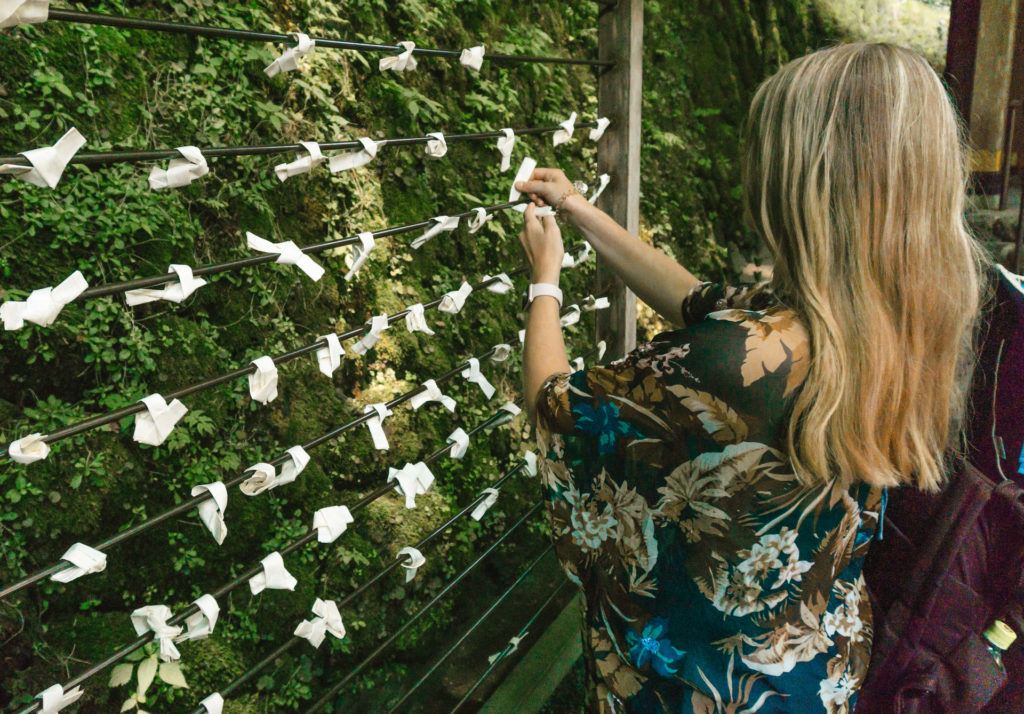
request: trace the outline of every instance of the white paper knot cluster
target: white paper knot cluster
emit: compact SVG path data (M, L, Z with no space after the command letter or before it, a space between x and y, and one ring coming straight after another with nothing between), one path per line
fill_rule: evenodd
M264 492L295 481L309 463L310 459L309 455L300 444L289 448L286 452L288 458L281 464L280 469L269 463L258 463L246 469L245 473L253 474L240 484L240 489L246 496L255 496Z
M76 271L55 287L47 287L34 290L24 301L8 301L0 305L0 316L5 330L10 331L21 329L28 322L44 327L52 325L63 308L88 288L88 283L80 271Z
M404 497L406 509L412 509L416 507L415 497L426 494L434 482L435 478L425 462L420 461L416 463L408 463L401 469L390 468L387 483L395 482L395 489L398 494Z
M131 621L137 635L143 635L151 631L159 646L159 656L165 663L180 660L180 654L175 645L175 640L182 632L183 628L179 626L171 626L167 622L172 616L170 609L164 605L151 605L138 608L131 613Z
M328 633L339 640L345 638L346 632L340 613L336 604L333 600L324 600L317 598L312 608L315 618L303 621L295 628L294 635L305 639L315 648L319 648Z
M6 164L0 165L0 174L6 174L40 187L53 189L57 186L67 166L76 153L85 145L86 140L76 128L71 128L52 146L18 152L27 159L30 165ZM0 3L0 20L3 16L4 9Z
M315 42L304 33L298 32L293 35L296 39L296 46L288 48L264 70L268 77L274 77L279 74L294 71L299 68L299 60L315 50Z
M44 22L48 19L49 0L0 0L0 28L7 28L16 26L20 24L36 24Z

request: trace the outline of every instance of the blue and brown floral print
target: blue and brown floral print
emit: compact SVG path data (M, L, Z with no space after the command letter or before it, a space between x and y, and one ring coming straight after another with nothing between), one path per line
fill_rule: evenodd
M782 712L851 713L870 658L871 614L860 570L876 528L879 493L865 486L850 485L837 474L809 485L796 479L784 451L789 408L806 374L810 358L808 335L794 313L778 304L766 286L741 291L705 282L681 306L686 328L662 334L614 364L550 378L538 399L538 436L543 456L540 470L558 555L569 578L581 586L587 600L584 635L592 711L697 713Z

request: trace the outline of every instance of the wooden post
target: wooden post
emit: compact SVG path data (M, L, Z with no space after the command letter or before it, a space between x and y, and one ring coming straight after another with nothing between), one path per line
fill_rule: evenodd
M599 201L600 207L635 236L639 236L640 216L640 152L642 96L643 26L643 0L618 0L602 7L599 22L598 48L600 59L615 62L615 67L604 70L599 78L598 95L598 115L610 119L611 123L598 147L598 172L611 175L611 183ZM595 288L608 288L606 293L611 303L610 309L598 312L597 340L606 340L609 358L619 358L634 348L636 343L636 296L598 260Z

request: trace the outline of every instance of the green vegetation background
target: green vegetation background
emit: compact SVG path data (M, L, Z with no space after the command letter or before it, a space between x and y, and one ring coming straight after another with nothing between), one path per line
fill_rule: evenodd
M590 69L490 65L476 76L452 61L421 58L419 72L401 75L377 73L375 56L322 49L305 58L303 71L268 80L261 69L275 56L272 46L53 23L0 33L0 154L48 145L74 125L88 138L87 151L123 148L200 147L458 132L555 124L573 110L594 118L596 82ZM269 265L218 276L181 306L160 303L131 310L110 297L71 305L53 327L0 334L0 442L56 428L242 365L262 354L279 354L329 332L359 326L372 314L395 311L521 261L515 218L505 215L473 237L463 229L412 253L406 237L381 241L361 275L346 284L343 255L320 256L328 274L314 284L290 267ZM444 160L425 159L420 148L385 148L369 168L331 177L326 168L279 184L271 168L289 156L211 160L211 174L182 191L150 192L147 165L71 167L55 192L0 180L0 297L17 299L80 268L92 285L162 273L170 262L202 264L245 256L244 231L304 245L502 201L509 182L492 142L453 145ZM133 444L131 420L59 443L45 463L0 466L0 583L53 562L75 541L92 543L184 500L192 485L226 479L351 419L365 404L390 398L499 341L516 342L518 297L473 294L460 318L431 319L437 337L410 336L397 324L366 359L348 359L330 381L306 358L282 367L279 399L264 407L250 401L244 379L185 399L190 412L162 447ZM475 387L452 384L459 411L398 409L388 424L394 448L378 454L361 427L319 448L297 483L251 499L232 490L227 515L229 538L218 548L192 512L110 551L108 570L63 586L48 581L0 604L0 704L23 705L37 692L98 661L135 638L127 615L137 606L164 603L176 611L306 530L316 508L352 502L382 481L388 465L417 460L437 447L457 424L470 429L518 390L518 359L484 368L501 392L487 405ZM647 2L643 187L644 235L708 278L724 275L726 244L749 245L738 208L737 129L755 84L783 61L821 45L825 34L806 0ZM506 426L476 440L465 460L439 463L437 488L412 512L390 496L358 515L356 524L334 545L305 548L285 560L299 587L252 597L244 585L224 600L214 637L180 646L187 691L157 679L138 706L149 711L185 711L268 653L308 613L315 596L338 599L493 481L524 444L522 428ZM422 46L463 47L481 42L496 52L590 56L596 53L597 4L460 0L337 0L132 2L107 0L87 4L92 10L241 28L274 29L376 42L412 39ZM314 650L303 642L232 699L226 711L287 711L315 699L522 513L537 496L537 486L524 477L512 483L482 523L463 520L427 549L428 564L408 587L392 575L343 612L349 637ZM539 527L508 549L458 599L478 607L441 605L399 641L393 655L357 678L349 692L377 702L441 649L461 622L510 581L545 538ZM595 150L581 130L574 142L555 151L547 138L521 138L512 163L529 154L587 181L596 181ZM89 682L81 711L117 711L135 690L136 680L109 690L106 671ZM593 263L569 276L567 294L578 298L589 292ZM573 332L572 351L582 354L594 329L588 316Z

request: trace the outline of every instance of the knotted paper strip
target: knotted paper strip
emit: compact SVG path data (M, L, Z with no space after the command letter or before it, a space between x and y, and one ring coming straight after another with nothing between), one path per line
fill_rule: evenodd
M323 156L319 143L310 141L299 142L305 152L299 152L296 159L291 162L276 165L274 170L277 177L281 183L294 176L308 173L328 160Z
M492 488L486 488L481 492L488 495L481 501L480 501L470 514L473 519L479 522L486 513L497 501L499 494L498 489Z
M532 477L536 477L538 473L537 456L535 452L528 450L523 455L526 471Z
M421 302L407 307L408 312L405 317L405 321L408 332L421 332L431 336L436 333L428 326L425 315L425 309Z
M81 686L77 686L65 692L61 684L55 684L38 694L34 697L41 700L40 710L41 714L56 714L80 699L84 693ZM6 26L0 24L0 28Z
M36 24L45 22L48 18L49 0L0 0L0 29L12 27L22 24Z
M34 433L21 438L11 443L8 448L8 455L16 462L22 464L29 464L47 458L50 452L50 446L43 440L45 436L40 433Z
M497 148L501 155L501 159L500 172L506 172L511 166L511 157L516 141L516 137L512 128L502 128L503 136L497 139Z
M604 355L607 349L606 341L602 340L597 343L598 352L597 361L600 362Z
M278 243L274 243L247 231L246 235L248 248L263 253L279 255L275 263L287 265L294 265L304 272L309 278L315 281L319 281L325 272L324 268L305 253L292 241L286 241Z
M61 560L69 562L73 567L60 571L51 576L51 580L63 583L68 583L84 575L101 572L106 569L107 559L106 554L87 545L79 542L74 544L61 556Z
M248 378L250 396L253 400L265 405L277 398L278 371L274 360L268 356L261 356L251 362L256 367L255 371L249 373Z
M565 252L563 255L561 266L564 269L569 269L574 268L576 264L575 259L571 253Z
M52 325L63 308L88 288L88 284L80 271L76 271L56 286L36 289L23 301L8 301L0 305L0 318L3 322L5 330L10 331L21 329L26 321L45 327Z
M574 262L576 267L577 266L587 261L592 253L592 249L590 243L584 240L582 247L579 253L575 258Z
M611 178L609 174L601 174L599 178L599 185L595 191L588 200L589 203L596 204L598 199L610 183Z
M56 187L70 161L86 142L85 138L73 127L53 146L18 152L29 161L30 166L11 164L0 165L0 174L9 174L19 179L40 187L48 187L52 189Z
M363 232L358 234L359 246L353 244L351 249L345 259L346 265L349 269L345 276L345 280L350 280L355 276L365 263L375 245L375 239L372 232Z
M389 444L385 433L383 429L383 420L394 413L383 403L369 404L364 409L363 414L374 413L366 422L369 431L375 448L378 450L385 450L389 449Z
M240 485L240 489L245 495L254 496L266 491L295 481L308 464L310 460L309 455L301 445L296 445L286 451L288 458L281 466L279 475L275 466L268 463L258 463L245 470L246 473L250 472L254 473Z
M485 208L479 207L474 209L473 210L473 215L469 220L468 224L469 234L476 234L485 224L494 218L494 214L488 214Z
M597 119L597 127L590 130L589 135L589 140L596 142L601 139L610 124L610 120L604 116Z
M569 118L558 125L562 128L555 131L553 135L553 145L557 147L570 141L574 133L575 123L577 116L577 112L572 112Z
M214 630L219 616L220 608L215 598L209 594L205 594L194 601L194 605L198 607L198 612L189 615L185 621L187 632L177 637L176 642L204 639L210 636Z
M433 225L425 232L420 236L411 242L410 247L414 249L418 249L436 236L443 232L452 232L458 228L460 221L460 216L447 216L443 215L432 218Z
M297 584L297 580L286 570L281 554L275 551L260 561L264 571L250 578L249 583L252 594L258 594L266 589L274 589L293 590Z
M350 170L364 166L371 162L376 157L379 148L378 143L366 137L361 137L357 139L363 147L359 150L336 155L329 158L329 170L333 173L337 173Z
M485 54L485 48L482 44L467 49L463 49L460 56L460 64L472 70L477 71L481 69Z
M416 506L415 498L428 492L435 480L433 475L426 463L421 461L416 463L408 463L401 469L390 468L387 483L396 482L395 491L405 499L405 507L413 510Z
M294 631L294 635L306 639L315 648L319 648L328 632L337 639L344 639L346 631L339 611L336 604L333 600L323 600L317 598L311 610L316 617L312 619L301 622Z
M489 284L486 289L491 292L502 295L508 293L514 286L513 282L505 272L494 276L487 275L483 276L482 282L486 282L493 279L497 281Z
M175 148L182 157L171 159L167 169L152 167L148 180L150 188L155 191L186 186L209 173L209 168L206 159L199 148L194 146L184 146Z
M519 200L522 194L516 187L517 184L528 181L532 178L533 173L536 168L537 164L536 160L531 157L526 157L521 164L514 178L510 189L508 202L513 203Z
M503 650L488 657L488 663L493 664L498 659L507 657L514 653L518 648L519 643L529 634L526 632L521 635L511 637L508 644Z
M207 714L222 714L223 710L224 702L223 696L216 692L209 695L200 702L200 706L206 709Z
M368 330L351 348L353 352L359 355L363 355L377 344L381 335L390 325L387 314L381 315L372 317L369 323Z
M522 412L521 408L513 402L509 401L502 405L500 409L505 411L509 413L513 418L517 416Z
M582 301L582 309L585 311L596 311L606 309L610 307L610 300L606 297L596 297L592 295L587 295Z
M317 532L318 543L332 543L344 533L350 523L355 522L348 506L333 506L317 510L314 514L313 527Z
M419 550L413 547L404 547L398 552L398 556L408 556L411 561L402 563L402 567L406 570L406 581L407 583L414 579L419 568L427 561Z
M467 298L473 291L473 286L464 281L458 290L448 292L442 297L438 308L440 312L451 314L458 314L462 309Z
M469 382L478 385L483 393L486 399L493 397L495 390L494 386L489 382L487 378L480 370L480 364L478 358L471 358L467 360L468 364L467 368L461 372L461 376Z
M445 137L442 132L432 132L427 134L428 140L426 144L425 152L429 157L436 158L440 158L445 156L448 149Z
M191 489L191 495L194 497L206 492L210 497L198 504L198 511L202 521L213 536L218 545L222 544L227 534L227 529L224 518L228 500L227 490L222 481L212 483L197 485Z
M581 310L579 306L575 304L568 306L565 313L560 318L559 322L562 327L568 327L576 324L579 322L581 314Z
M158 643L160 659L166 662L172 662L180 659L180 654L173 641L182 633L182 627L168 625L167 620L173 616L170 610L166 605L151 605L138 608L131 613L131 621L137 635L143 635L149 632L153 632L154 638Z
M577 357L572 361L571 365L573 372L582 371L585 367L585 365L583 357Z
M413 53L416 47L415 43L407 41L397 43L405 49L396 56L383 58L379 60L379 71L390 71L399 72L412 71L417 68L417 61Z
M454 430L447 438L446 442L453 444L449 452L450 456L455 459L462 459L468 450L470 436L460 427Z
M455 400L449 396L443 394L435 380L430 379L422 384L423 390L410 398L409 403L416 411L428 402L440 402L449 412L454 412L457 406Z
M170 264L167 273L173 273L178 277L177 281L168 283L162 288L146 288L127 291L124 296L128 306L135 306L161 300L177 303L181 303L198 289L207 284L202 278L195 278L191 267L183 264Z
M274 77L281 73L286 73L298 69L300 59L315 50L315 42L304 33L298 32L293 35L297 42L296 46L288 48L264 70L268 77Z
M499 343L493 348L493 352L491 356L492 361L500 363L501 362L505 362L510 356L512 352L512 348L511 345L504 343Z
M173 399L169 405L161 394L155 393L140 400L145 406L146 410L136 414L135 418L133 438L136 442L152 446L160 446L170 434L178 422L189 410L177 399Z
M526 332L525 328L518 331L518 336L520 344L525 345Z
M535 217L540 218L556 215L554 208L550 206L543 206L541 207L535 207ZM520 203L512 207L512 209L524 215L529 205L529 203Z
M331 377L336 370L340 365L342 357L345 353L344 349L337 334L332 333L318 337L318 341L326 341L326 346L319 348L315 353L317 358L319 371L327 377Z

